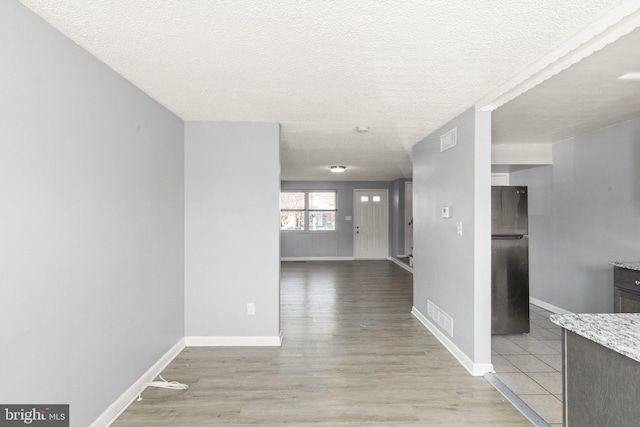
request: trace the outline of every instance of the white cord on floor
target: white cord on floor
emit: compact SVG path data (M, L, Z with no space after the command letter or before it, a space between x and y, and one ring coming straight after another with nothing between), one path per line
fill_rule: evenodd
M143 400L142 399L141 395L146 387L155 387L171 389L180 390L186 390L188 387L188 385L174 381L169 382L159 375L159 378L163 381L153 381L148 383L144 383L142 388L139 393L137 401Z

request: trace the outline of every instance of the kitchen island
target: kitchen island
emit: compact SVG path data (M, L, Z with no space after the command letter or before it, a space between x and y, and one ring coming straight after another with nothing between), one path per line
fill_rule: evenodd
M565 426L637 426L640 420L640 313L606 313L604 314L575 314L551 315L550 320L563 328L563 417Z

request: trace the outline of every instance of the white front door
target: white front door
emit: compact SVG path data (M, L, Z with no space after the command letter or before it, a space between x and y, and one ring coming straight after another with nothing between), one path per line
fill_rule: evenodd
M354 190L354 257L362 259L386 259L388 255L388 195L387 190Z

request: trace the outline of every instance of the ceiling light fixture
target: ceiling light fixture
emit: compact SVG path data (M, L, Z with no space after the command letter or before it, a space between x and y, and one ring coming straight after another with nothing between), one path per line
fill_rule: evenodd
M367 126L358 126L356 129L357 132L360 133L365 133L369 131L369 127Z
M346 170L346 166L336 165L334 165L329 167L330 171L334 173L341 173L345 171Z
M617 78L619 80L640 80L640 72L629 72Z

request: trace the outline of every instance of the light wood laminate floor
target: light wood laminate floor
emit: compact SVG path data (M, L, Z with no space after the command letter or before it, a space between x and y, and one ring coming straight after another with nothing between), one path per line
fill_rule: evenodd
M189 384L189 390L181 391L150 388L143 393L143 400L132 404L113 425L118 426L203 426L217 425L278 426L530 426L529 422L482 377L472 377L410 313L412 305L412 274L388 261L341 261L337 262L283 262L281 272L281 302L283 345L278 348L186 348L163 372L164 378Z

